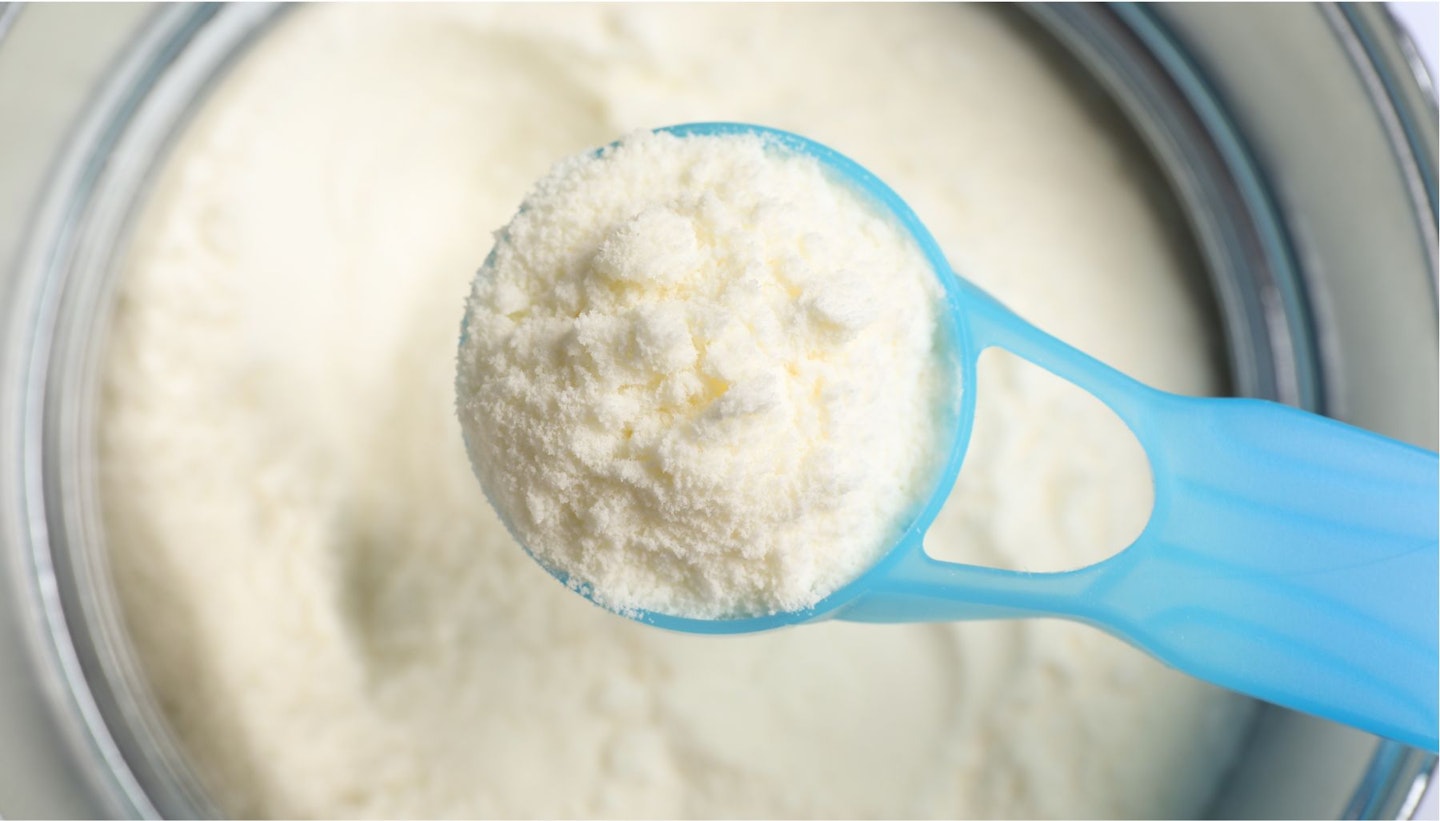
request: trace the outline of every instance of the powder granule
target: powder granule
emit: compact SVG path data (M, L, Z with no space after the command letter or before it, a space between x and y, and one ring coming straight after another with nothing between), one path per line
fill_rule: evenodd
M859 575L892 545L933 488L956 382L938 317L941 289L922 251L903 228L859 193L829 176L816 159L786 150L755 134L688 136L643 131L595 154L564 160L535 186L474 281L457 379L459 413L473 465L492 502L535 557L611 608L718 619L804 609Z

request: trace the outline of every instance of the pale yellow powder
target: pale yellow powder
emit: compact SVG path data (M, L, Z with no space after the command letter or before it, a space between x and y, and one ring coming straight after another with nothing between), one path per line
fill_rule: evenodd
M640 132L603 151L562 161L534 187L475 279L459 359L458 408L471 458L490 499L538 560L610 608L710 619L803 610L858 576L890 548L931 493L946 452L958 379L938 319L942 290L922 251L901 225L815 160L751 134L692 136Z

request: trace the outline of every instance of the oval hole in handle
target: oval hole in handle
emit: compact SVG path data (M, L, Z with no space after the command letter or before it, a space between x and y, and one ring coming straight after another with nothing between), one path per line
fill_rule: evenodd
M1076 569L1105 559L1133 543L1145 526L1153 509L1154 485L1148 457L1130 428L1103 402L1067 380L1003 348L989 347L980 354L977 365L974 427L955 486L924 540L925 553L938 560L1027 572L1056 572Z

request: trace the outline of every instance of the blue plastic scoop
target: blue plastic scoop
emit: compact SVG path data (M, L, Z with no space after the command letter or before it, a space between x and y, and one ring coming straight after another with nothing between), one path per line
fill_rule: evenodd
M1437 747L1437 627L1440 623L1436 454L1319 416L1267 401L1181 397L1146 387L1032 326L952 271L933 237L896 193L864 168L823 145L790 133L747 124L701 122L662 129L681 136L753 133L767 136L778 149L811 155L892 214L923 248L946 292L948 325L962 366L963 396L949 461L930 498L891 550L866 573L805 611L727 620L699 620L654 613L627 614L641 622L674 630L712 634L758 631L832 618L868 622L907 622L1052 616L1085 622L1122 638L1175 668L1220 686L1434 751ZM1068 380L1103 401L1129 426L1148 455L1154 480L1154 507L1147 526L1133 544L1100 563L1065 573L1016 572L935 560L923 552L923 536L952 490L975 416L977 357L991 346L1006 349Z

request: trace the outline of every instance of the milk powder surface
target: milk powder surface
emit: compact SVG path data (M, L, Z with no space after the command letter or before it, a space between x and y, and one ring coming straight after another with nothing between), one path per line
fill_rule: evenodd
M470 471L453 405L458 316L473 274L530 185L560 158L655 124L708 120L768 123L828 143L879 174L921 213L958 270L1041 326L1158 387L1196 394L1219 389L1208 320L1189 284L1190 251L1140 146L1026 26L993 9L934 5L320 6L290 12L239 60L177 142L138 227L120 287L105 371L100 432L105 538L127 625L160 708L222 810L238 816L1190 816L1200 812L1243 732L1249 703L1177 674L1093 629L1053 621L894 626L831 624L721 641L671 635L614 617L561 587L509 539ZM1062 569L1101 557L1136 533L1148 510L1147 477L1123 428L1032 368L988 354L980 363L976 432L959 482L926 545L938 555L1025 569Z

